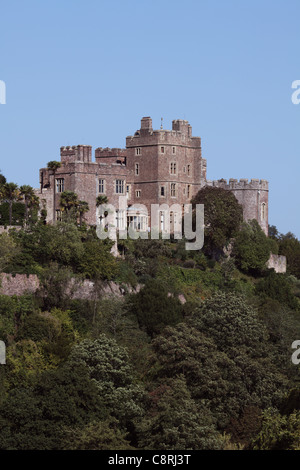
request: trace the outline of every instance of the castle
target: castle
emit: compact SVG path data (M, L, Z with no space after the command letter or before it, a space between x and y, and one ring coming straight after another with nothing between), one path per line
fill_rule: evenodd
M142 211L138 205L143 204L151 215L151 204L183 205L190 203L191 198L204 186L220 187L233 192L243 209L244 220L256 219L266 234L268 234L268 184L266 180L251 179L250 183L247 179L237 179L210 181L206 180L206 160L202 158L201 137L192 137L192 128L187 120L173 120L171 130L160 129L153 130L151 117L142 117L141 128L126 138L126 148L96 148L95 153L95 161L92 161L92 147L87 145L68 146L60 148L61 166L55 171L45 168L40 169L40 187L37 194L47 210L47 223L61 218L61 213L59 193L66 191L75 192L80 200L86 201L90 207L85 217L86 223L92 225L99 224L99 208L96 204L96 198L100 195L107 196L109 203L118 208L120 196L126 196L128 209L126 214L119 214L117 222L118 228L123 228L130 222L136 224L135 229L148 230L149 218L146 211Z

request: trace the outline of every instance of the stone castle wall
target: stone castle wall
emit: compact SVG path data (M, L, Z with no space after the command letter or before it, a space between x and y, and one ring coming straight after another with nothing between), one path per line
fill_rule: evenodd
M85 280L79 282L74 280L69 286L66 286L66 292L70 292L70 297L74 299L91 300L95 299L96 295L100 295L106 297L113 296L122 297L127 292L136 292L140 289L137 286L136 290L129 286L122 286L113 282L103 282L101 285L101 289L95 289L95 285L93 281ZM40 288L40 282L37 275L16 274L14 277L12 274L0 273L0 295L16 296L20 296L28 293L33 294L37 292Z
M287 263L286 256L271 254L270 258L267 264L268 268L270 269L274 269L276 273L286 273Z

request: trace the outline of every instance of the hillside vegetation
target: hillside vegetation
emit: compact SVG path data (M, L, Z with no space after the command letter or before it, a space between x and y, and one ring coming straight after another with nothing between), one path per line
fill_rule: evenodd
M70 209L63 220L55 225L46 225L43 212L23 218L23 228L0 235L0 268L3 273L37 274L41 287L37 294L18 297L0 296L0 338L7 346L6 365L0 365L0 449L36 450L69 449L99 450L142 449L164 450L263 449L300 449L300 366L292 362L292 343L300 338L300 243L293 234L280 235L275 227L270 227L270 238L266 237L256 221L242 223L240 209L230 211L219 204L220 215L207 227L204 248L199 251L186 251L185 240L123 240L118 243L120 258L111 255L112 242L98 240L94 227L89 227ZM72 300L66 293L66 284L72 278L94 280L97 295L92 300ZM286 274L277 274L265 267L271 252L287 256L288 270ZM107 299L101 295L101 284L109 280L124 286L125 296ZM134 294L126 293L127 286L139 287ZM223 246L232 247L230 256L224 255Z

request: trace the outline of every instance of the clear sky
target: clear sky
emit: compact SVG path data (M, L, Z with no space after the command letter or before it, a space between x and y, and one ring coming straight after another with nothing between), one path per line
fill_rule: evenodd
M125 147L125 138L138 130L142 116L152 116L154 128L159 129L161 116L165 127L171 129L172 119L187 119L193 127L193 135L202 137L203 156L207 159L208 179L251 178L267 179L269 183L269 223L283 233L290 231L300 238L299 198L300 184L300 106L292 103L292 82L300 79L300 0L294 0L65 0L11 0L0 3L0 79L6 83L6 105L0 104L0 169L9 181L39 187L38 170L52 160L59 160L60 145L88 144L97 147Z

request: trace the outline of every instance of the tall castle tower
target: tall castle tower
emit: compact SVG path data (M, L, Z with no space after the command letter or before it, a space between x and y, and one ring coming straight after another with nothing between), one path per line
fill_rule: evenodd
M127 161L128 173L127 182L130 187L130 202L135 203L142 203L148 206L152 204L185 204L204 186L206 178L206 161L202 158L200 137L192 137L192 129L187 121L179 120L174 120L172 124L172 130L153 130L151 117L144 117L141 121L141 127L134 135L126 137Z

